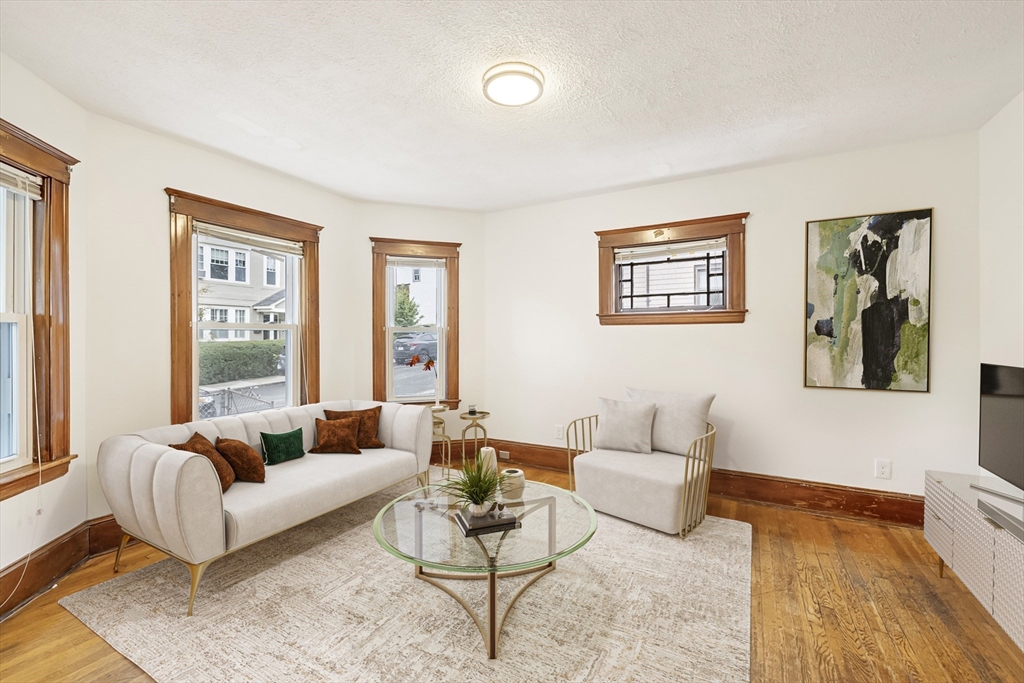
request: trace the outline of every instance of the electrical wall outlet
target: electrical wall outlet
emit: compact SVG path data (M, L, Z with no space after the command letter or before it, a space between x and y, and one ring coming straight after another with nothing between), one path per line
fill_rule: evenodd
M563 440L565 437L564 425L555 425L555 433L554 438L557 440Z
M508 460L510 459L510 455L509 451L499 450L498 452L499 458L504 460Z
M890 460L882 459L875 459L874 464L874 477L881 479L891 479L892 475L892 464Z

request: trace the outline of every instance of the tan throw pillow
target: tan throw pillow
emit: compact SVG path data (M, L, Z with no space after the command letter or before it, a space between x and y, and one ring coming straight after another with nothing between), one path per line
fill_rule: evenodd
M169 444L170 448L202 455L209 459L217 472L222 488L222 492L226 492L236 479L235 473L231 466L208 439L197 431L187 442L180 444Z
M379 440L377 436L381 411L381 405L370 409L354 411L341 411L325 410L325 418L329 421L354 417L359 417L360 421L358 440L358 448L365 449L385 448L385 444Z
M216 443L217 450L232 468L238 481L261 483L265 483L266 468L261 457L257 451L248 444L242 441L234 439L226 439L218 437Z
M329 420L316 419L317 439L317 445L309 450L310 453L344 453L357 454L361 452L358 446L358 433L360 425L360 418L356 417L343 418L345 419Z

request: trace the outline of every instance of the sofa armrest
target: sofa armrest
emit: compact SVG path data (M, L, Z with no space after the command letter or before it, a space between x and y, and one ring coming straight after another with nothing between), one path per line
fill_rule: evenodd
M98 452L97 471L102 489L117 522L127 533L192 564L198 564L222 554L226 551L224 513L220 482L211 462L204 456L176 450L164 445L149 442L137 435L111 437L101 444Z
M417 472L422 473L428 469L431 455L433 430L432 417L429 407L414 405L401 405L394 413L393 421L391 426L389 447L410 452L415 454L417 459Z

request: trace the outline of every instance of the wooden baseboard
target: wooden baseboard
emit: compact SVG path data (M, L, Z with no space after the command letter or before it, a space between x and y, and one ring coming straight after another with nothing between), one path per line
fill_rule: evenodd
M87 523L83 523L59 537L39 548L28 556L12 564L0 574L0 603L4 604L0 617L19 606L89 557L89 531Z
M922 496L836 485L774 476L728 470L713 469L710 485L711 494L729 498L766 503L837 516L872 520L880 522L917 527L922 527L924 518L924 500Z
M6 568L0 575L0 603L5 603L0 613L0 617L14 610L88 559L115 550L119 544L122 533L112 514L83 523ZM22 572L27 562L28 566L22 579Z
M922 527L924 516L924 500L922 496L851 487L730 470L713 469L710 485L711 494L723 497L788 507L841 517L872 520L892 524ZM568 467L566 448L532 444L489 438L488 444L499 451L509 451L509 464L523 464L566 472ZM453 460L459 462L460 442L453 442ZM434 462L439 462L439 452L435 446Z

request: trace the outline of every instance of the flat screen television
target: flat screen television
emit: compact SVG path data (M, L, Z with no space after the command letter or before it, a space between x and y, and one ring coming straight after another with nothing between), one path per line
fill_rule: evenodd
M1024 489L1024 368L997 365L981 364L979 466L1020 489Z

